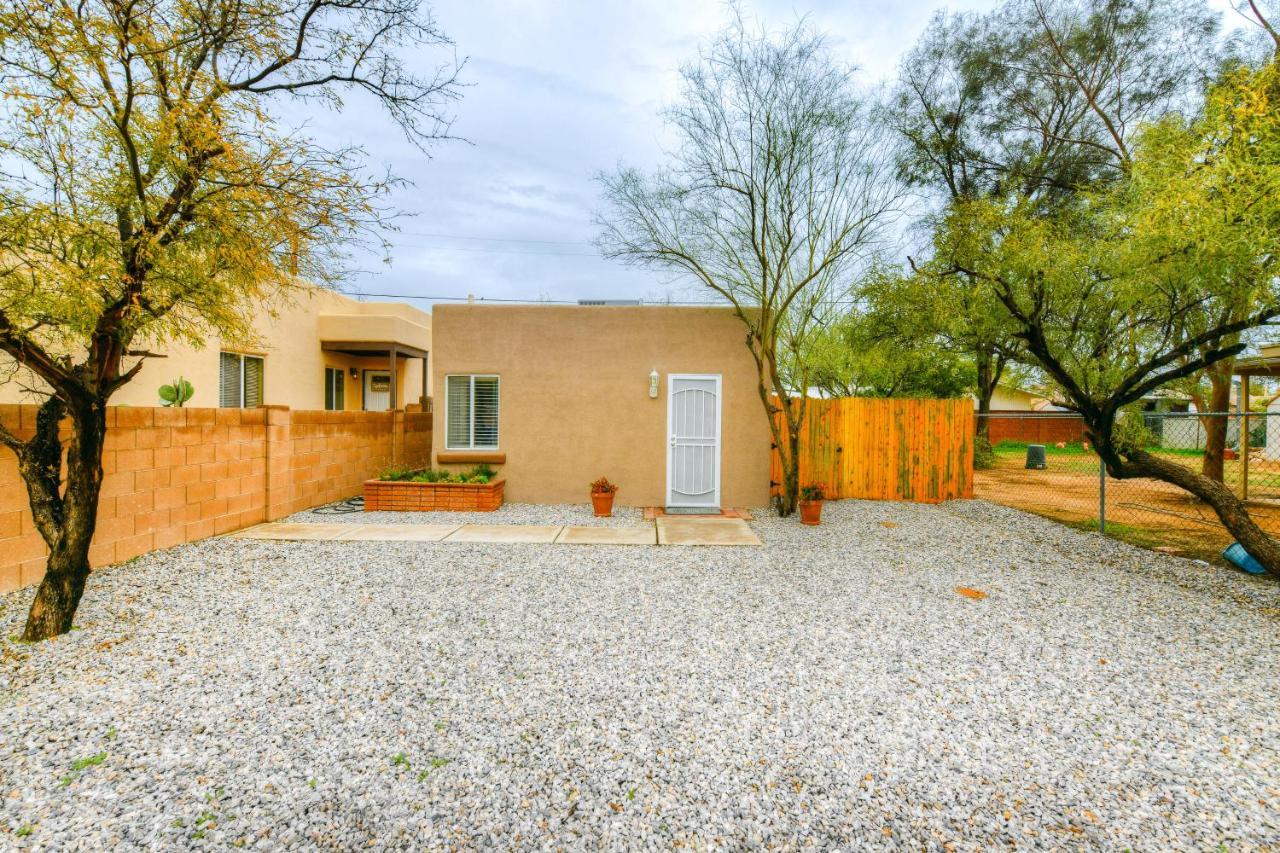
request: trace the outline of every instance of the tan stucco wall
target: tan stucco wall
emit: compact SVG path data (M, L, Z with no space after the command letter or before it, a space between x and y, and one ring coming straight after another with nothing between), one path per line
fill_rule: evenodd
M589 483L603 474L620 485L618 504L648 506L665 503L667 438L667 383L669 373L722 374L721 506L758 508L768 501L770 438L766 417L758 395L754 363L746 347L744 326L729 310L712 308L437 305L432 309L433 387L437 388L432 446L435 454L445 450L444 379L446 374L491 373L500 375L499 449L508 457L499 473L507 479L506 499L513 502L586 503ZM657 399L648 397L649 373L656 368L661 378Z
M993 411L1034 411L1038 405L1045 402L1043 398L1022 390L1005 386L997 386L992 396L990 406ZM973 402L975 410L979 404L975 396Z
M212 338L200 350L179 342L156 348L166 357L149 359L137 377L111 397L112 405L159 406L158 388L180 375L192 383L195 394L188 407L218 407L219 353L224 350L264 356L264 404L308 410L324 409L324 367L342 368L346 381L344 402L347 410L362 409L362 377L351 377L350 369L387 369L387 358L379 356L354 356L321 349L321 333L342 335L343 340L364 340L365 334L400 334L399 341L430 351L430 314L403 303L361 302L332 292L315 290L278 309L277 317L263 315L254 325L257 340L246 344ZM422 393L422 370L420 358L399 359L397 400L399 407L417 403ZM37 384L20 370L13 380L2 381L12 373L12 362L0 361L0 403L36 403L39 397L22 389ZM343 324L342 317L353 317L352 323ZM354 334L341 334L348 325Z

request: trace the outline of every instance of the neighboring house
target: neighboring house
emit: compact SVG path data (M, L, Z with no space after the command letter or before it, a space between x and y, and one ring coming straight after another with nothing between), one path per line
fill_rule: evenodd
M276 317L263 316L254 323L255 341L243 344L211 338L202 349L178 342L159 348L165 357L148 359L140 374L111 397L113 405L160 406L159 388L180 375L193 384L194 396L186 405L193 407L253 408L262 405L282 405L301 410L379 410L423 406L430 395L428 359L431 346L431 314L400 302L362 302L318 288L281 307ZM28 390L34 383L22 369L0 385L0 403L36 402L40 397ZM10 377L13 365L0 365L0 376Z
M438 305L433 307L433 385L437 390L433 429L434 463L456 470L484 462L495 466L506 480L506 500L539 503L584 503L590 482L604 475L621 487L616 500L625 505L713 508L766 505L769 494L770 432L758 390L755 364L745 344L746 330L729 308L684 307Z
M1050 401L1042 395L1014 386L1001 384L997 386L992 396L990 408L993 412L1017 412L1046 411L1054 409ZM974 402L975 410L977 407L977 401L975 397Z

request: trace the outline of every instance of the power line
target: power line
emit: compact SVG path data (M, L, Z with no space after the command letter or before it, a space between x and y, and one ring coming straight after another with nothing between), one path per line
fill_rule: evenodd
M552 245L595 245L589 241L549 240L530 238L507 238L461 235L432 232L399 231L398 233L410 236L476 241L520 243L532 243Z
M346 290L337 291L346 296L387 298L416 299L441 302L467 302L473 300L477 303L511 303L534 304L580 305L577 300L488 297L471 295L465 296L445 296L421 294L378 292L365 292ZM659 306L666 305L682 307L723 307L726 303L704 302L679 302L655 301L646 304ZM625 297L608 297L612 298L627 298Z
M411 299L418 299L443 302L452 301L458 301L465 302L473 300L477 302L526 303L569 304L577 305L576 301L566 300L501 298L495 297L457 296L444 296L420 294L369 292L363 292L343 290L337 292L350 296Z
M512 303L521 304L541 304L580 305L580 301L574 300L543 298L511 298L468 295L464 296L451 296L405 293L339 290L335 291L346 296L426 300L438 302ZM635 299L643 304L651 306L696 307L731 307L727 302L647 300L634 297L617 297L611 296L603 298L616 299ZM852 307L859 304L859 300L847 299L825 299L818 302L823 305Z
M420 246L422 250L435 251L483 253L488 254L499 254L537 256L568 257L585 257L603 259L598 253L544 251L523 251L511 249L493 248L469 247Z

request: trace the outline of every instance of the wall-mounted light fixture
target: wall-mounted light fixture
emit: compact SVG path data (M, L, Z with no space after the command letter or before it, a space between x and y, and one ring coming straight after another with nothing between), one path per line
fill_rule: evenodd
M359 379L359 371L357 367L353 366L350 369L350 375L352 379Z
M649 388L648 392L650 398L657 398L659 387L659 374L654 368L649 375Z

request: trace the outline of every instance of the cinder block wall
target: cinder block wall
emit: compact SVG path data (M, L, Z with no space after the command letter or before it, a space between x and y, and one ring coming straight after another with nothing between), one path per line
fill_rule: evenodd
M429 463L431 440L430 413L293 411L286 407L270 406L257 409L229 409L109 407L102 493L91 561L95 570L148 552L224 533L361 493L362 482L389 464L421 466ZM0 448L0 593L36 583L43 577L46 548L32 521L14 453ZM23 439L34 431L35 405L0 405L0 420Z

